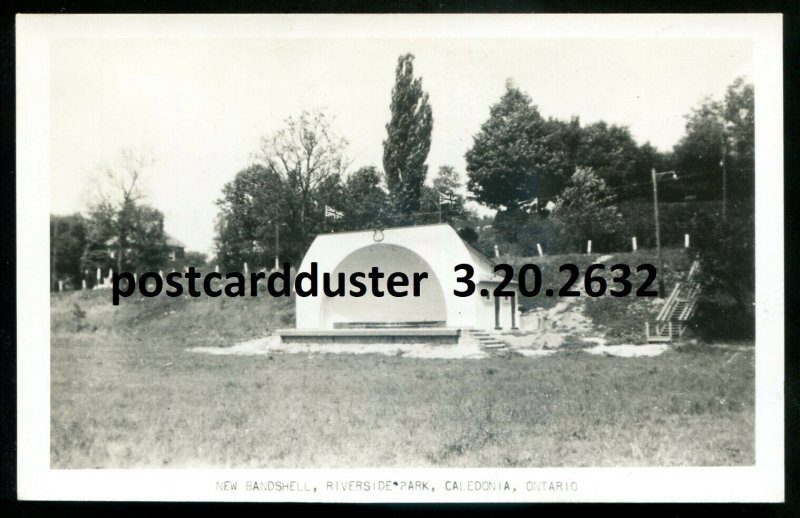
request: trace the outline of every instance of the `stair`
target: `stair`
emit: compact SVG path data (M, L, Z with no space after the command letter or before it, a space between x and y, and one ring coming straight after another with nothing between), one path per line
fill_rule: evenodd
M645 331L648 343L669 342L681 337L687 327L687 323L694 313L699 295L700 287L696 279L696 273L700 265L696 260L692 266L689 273L684 281L676 284L672 292L656 318L654 333L650 332L649 321L645 326Z
M509 345L505 342L501 340L495 335L487 331L481 330L468 330L469 334L475 338L479 343L482 349L497 351L505 350L509 350Z

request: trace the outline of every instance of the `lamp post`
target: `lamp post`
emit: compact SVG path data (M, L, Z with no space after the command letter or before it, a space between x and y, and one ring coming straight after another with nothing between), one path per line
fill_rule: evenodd
M657 180L659 176L672 175L673 179L677 181L677 175L674 171L656 172L655 168L651 168L651 173L653 188L654 214L655 230L656 243L659 266L659 271L661 275L659 275L659 297L663 298L664 288L663 274L664 268L663 257L662 257L660 237L660 225L659 220Z
M721 155L720 164L722 176L722 203L721 214L723 221L726 221L727 211L727 161L728 135L735 125L730 121L722 120L721 145Z
M720 165L722 174L722 206L721 210L722 220L726 222L727 178L726 164L727 146L725 131L723 129L722 136L722 152L720 161Z

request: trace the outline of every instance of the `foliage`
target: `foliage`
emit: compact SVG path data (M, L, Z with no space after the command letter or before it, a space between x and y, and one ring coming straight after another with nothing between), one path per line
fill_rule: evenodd
M102 174L97 183L96 199L89 206L88 244L81 261L83 268L112 267L117 271L131 271L154 270L166 263L168 254L163 224L164 216L160 211L143 203L143 179L145 171L153 162L144 155L130 150L123 150L115 164L102 166Z
M287 206L286 185L277 173L262 165L255 164L237 173L234 179L223 187L223 197L217 201L220 211L216 224L215 246L216 250L216 261L225 269L241 269L245 261L252 266L270 264L270 259L276 253L274 234L276 226L286 225L289 220ZM291 243L283 244L281 251L285 256L291 247Z
M135 206L131 216L132 225L129 236L129 247L126 260L133 271L154 271L163 266L168 261L168 251L164 229L164 216L162 212L148 205L140 204Z
M744 78L737 78L727 89L725 97L722 101L706 98L686 116L686 134L674 148L675 165L680 175L695 179L675 186L688 194L707 199L720 199L723 162L726 169L729 197L740 198L752 196L754 191L754 111L753 86L745 82Z
M297 117L285 120L285 126L270 136L262 138L261 148L257 158L271 175L277 175L284 187L282 193L284 197L280 206L272 206L273 213L286 212L287 231L295 241L289 251L289 257L295 260L299 259L315 236L325 228L325 204L341 198L341 177L345 172L348 161L345 154L348 142L337 134L323 112L311 113L304 111Z
M465 206L465 200L463 195L458 193L464 188L458 173L452 166L442 165L439 169L430 186L423 186L422 195L421 210L427 215L430 222L438 221L438 213L441 209L442 222L454 222L467 216L468 212ZM450 197L452 201L448 203L442 203L440 208L440 194Z
M430 148L433 121L427 93L423 91L421 78L413 78L413 55L407 54L399 57L396 69L396 79L392 92L391 107L391 119L386 126L387 136L383 143L383 163L388 189L393 198L398 214L408 218L413 213L419 211L421 192L427 173L426 159Z
M753 214L742 215L734 213L725 221L705 215L699 215L694 222L695 245L692 249L693 256L700 261L699 279L703 288L703 297L709 312L717 318L723 317L728 323L746 322L753 327L755 323L755 231ZM721 312L713 310L713 306L728 306L729 310ZM726 304L726 300L734 302Z
M578 168L571 178L568 185L556 200L552 213L552 220L561 227L561 234L563 242L579 252L589 239L601 247L604 241L612 237L621 225L622 217L614 203L615 199L613 194L604 181L595 174L591 169L583 168Z
M274 257L298 263L315 235L326 229L325 206L340 207L345 194L341 179L347 165L346 151L347 141L337 135L324 113L303 111L299 116L287 118L283 127L271 135L262 138L256 163L239 172L233 180L224 186L222 198L217 201L220 211L217 219L215 243L217 262L226 268L241 268L244 261L254 268L272 265Z
M558 193L574 164L565 148L565 139L558 137L558 133L566 131L563 124L543 118L528 96L508 81L505 92L500 101L490 108L490 117L481 127L465 157L467 165L468 181L467 187L477 201L492 208L515 207L543 193Z
M186 265L200 267L207 265L207 256L205 253L194 251L186 251L185 254L184 261Z
M50 215L51 283L51 289L57 289L59 280L63 280L73 287L81 287L81 259L87 244L87 236L88 230L86 220L77 212L73 215L61 216Z
M720 200L697 201L661 202L659 190L659 213L662 247L683 247L685 234L690 234L690 246L694 246L698 233L702 234L704 230L695 226L694 219L699 216L715 219L721 218L721 204ZM618 250L630 250L632 237L636 236L639 248L655 248L655 236L653 202L649 201L628 201L619 203L618 207L623 216L623 225L618 234ZM740 218L754 213L753 199L734 200L728 204L729 217ZM664 186L673 182L663 182Z
M363 229L385 224L391 221L391 209L388 195L382 184L382 174L374 165L361 168L349 175L344 184L344 195L342 207L344 216L342 223L345 228L352 230Z
M474 228L469 226L465 226L457 230L457 232L460 238L467 243L473 246L477 245L479 238L478 234Z
M625 199L646 197L651 195L649 180L651 168L666 170L670 168L670 160L664 153L660 153L648 143L638 146L627 127L608 124L601 121L587 126L580 129L580 143L575 161L578 167L591 168L616 194L618 199Z

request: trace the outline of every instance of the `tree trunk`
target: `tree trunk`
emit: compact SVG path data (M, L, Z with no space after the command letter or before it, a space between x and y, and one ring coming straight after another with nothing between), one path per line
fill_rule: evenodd
M124 250L122 242L122 240L118 238L118 245L117 268L117 272L118 274L122 272L123 260L123 254Z

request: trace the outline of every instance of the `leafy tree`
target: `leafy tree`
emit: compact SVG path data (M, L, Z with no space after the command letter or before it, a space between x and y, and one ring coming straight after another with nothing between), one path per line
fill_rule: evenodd
M142 181L144 171L153 162L143 155L129 150L123 150L116 165L104 165L98 182L95 201L89 207L88 245L82 260L84 268L100 266L104 268L109 266L107 258L110 254L116 271L131 271L156 268L166 262L167 256L166 240L163 228L163 213L140 202L143 198Z
M707 97L687 118L686 129L686 134L674 148L675 161L676 167L681 177L696 177L689 184L693 192L705 198L711 197L718 198L720 190L721 172L720 166L723 149L724 123L721 117L723 108L722 103ZM703 177L697 179L698 174Z
M477 201L492 208L515 207L535 197L559 192L574 167L574 158L569 151L575 144L576 120L569 124L543 118L528 96L508 81L505 92L500 101L490 108L490 116L474 139L473 145L466 153L468 187Z
M563 242L569 244L573 250L582 251L587 240L591 239L594 243L602 246L603 242L612 236L622 221L622 217L614 203L615 197L604 181L589 168L578 168L571 178L568 185L556 200L551 216L554 222L560 226Z
M501 246L503 253L522 256L531 256L538 238L525 230L532 215L522 208L513 206L497 212L492 225L494 232L482 235L480 240L493 247L484 246L484 251L494 256L493 245Z
M127 251L126 259L131 268L137 271L155 271L167 263L168 256L164 226L164 216L162 212L148 205L140 204L133 209L131 217L132 225L128 242L130 247Z
M383 143L383 163L388 190L393 198L398 214L403 217L408 218L419 209L421 192L427 173L426 159L430 148L433 121L431 108L428 102L428 94L422 90L422 78L414 78L413 69L414 55L407 54L399 57L396 69L396 78L391 100L391 119L386 126L387 136Z
M205 253L194 251L186 251L184 259L185 264L189 266L201 267L207 265L207 256Z
M269 136L262 138L260 152L255 156L258 162L239 172L233 180L224 186L222 198L217 201L220 211L217 219L215 245L217 262L226 268L240 268L245 261L252 267L271 265L275 256L293 262L299 261L315 235L325 229L324 205L339 206L344 195L341 177L347 166L345 152L347 141L336 134L324 113L303 111L299 116L286 119L284 127ZM276 231L278 240L276 251Z
M347 177L344 187L344 211L343 223L347 228L355 230L369 228L379 224L391 224L392 220L388 195L382 184L382 174L373 166L367 166L359 169Z
M87 223L80 213L64 216L50 215L51 277L51 289L57 289L58 280L65 280L74 287L80 287L82 278L81 269L81 259L87 244Z
M287 118L285 127L268 137L263 138L258 160L268 172L280 178L284 186L283 193L285 200L282 209L287 212L287 232L293 239L291 246L294 259L301 257L316 233L321 232L325 226L323 198L330 198L332 192L336 191L347 166L345 151L348 144L345 139L337 135L323 112L310 113L305 111L296 118Z
M640 165L640 160L644 157L627 127L609 125L605 122L601 121L582 128L580 134L580 143L577 153L577 166L591 168L597 176L604 180L610 188L617 190L637 181L647 180L652 163Z
M129 203L123 210L116 214L96 207L89 211L88 243L81 260L84 269L93 269L100 267L104 273L108 267L118 271L152 271L164 266L168 259L168 251L164 229L164 217L162 212L148 205ZM124 245L120 247L120 235L124 240ZM124 228L124 234L119 232L120 228ZM119 223L124 221L124 227Z
M754 187L754 114L753 87L742 78L737 78L727 89L725 99L721 101L706 97L686 118L686 134L674 148L675 165L680 175L686 176L689 181L681 184L692 190L692 194L707 198L718 199L721 194L722 171L723 159L727 172L729 194L738 197L752 196Z
M730 307L732 300L735 311L716 312L714 317L725 321L725 325L751 332L755 322L755 243L754 220L752 212L736 211L726 221L704 214L699 214L693 223L693 246L690 250L694 257L700 261L699 280L703 288L702 297L705 303L720 307Z
M216 224L215 244L217 261L226 269L240 269L245 261L252 266L263 266L271 263L269 259L275 255L275 245L274 234L276 225L283 226L289 223L287 206L286 187L279 174L262 165L255 164L237 173L234 179L223 187L223 197L216 202L220 210ZM300 252L294 244L284 239L284 243L279 243L281 255L290 255L295 258Z
M754 129L754 92L753 85L745 82L744 78L739 77L727 88L724 105L724 114L726 135L726 156L727 166L731 172L733 194L753 196L754 192L755 152Z

